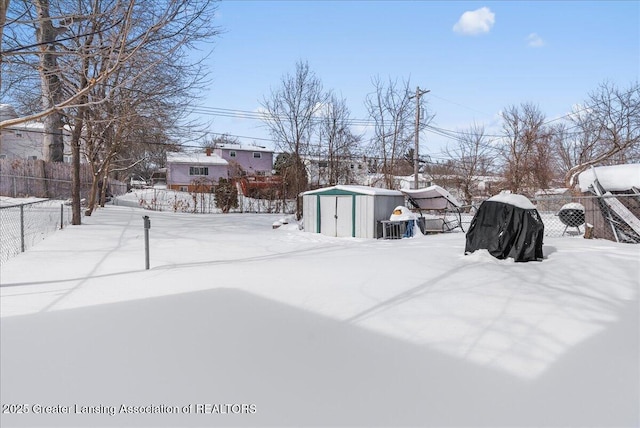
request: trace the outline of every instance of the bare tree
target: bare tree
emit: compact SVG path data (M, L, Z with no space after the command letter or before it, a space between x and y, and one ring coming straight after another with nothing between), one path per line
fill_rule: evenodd
M119 167L114 170L116 174L115 178L121 180L127 180L133 177L141 177L146 181L150 183L154 172L165 166L166 157L167 153L178 151L179 147L177 144L169 144L170 138L164 131L162 127L154 125L150 126L139 127L134 131L135 135L133 139L136 142L128 146L126 150L119 154L117 162Z
M390 189L395 186L394 177L398 163L409 150L414 140L415 132L415 102L411 100L410 81L400 83L396 80L382 81L379 77L375 77L372 81L375 91L366 97L365 103L369 116L374 122L374 135L370 142L370 149L372 156L379 159L377 170L383 174L385 187ZM427 121L421 122L421 128L426 127Z
M350 112L344 99L339 98L333 93L328 96L328 100L320 112L318 135L319 145L319 159L323 164L326 174L324 178L327 184L331 185L352 183L354 179L354 174L352 169L353 161L357 155L361 138L352 132L350 126Z
M138 68L139 73L150 73L155 66L164 65L181 66L183 72L189 72L190 65L199 68L199 63L184 64L184 49L192 47L195 41L207 39L217 34L218 30L210 25L215 8L212 0L161 0L154 2L153 7L147 7L138 0L93 0L89 2L77 2L62 0L31 0L33 5L26 0L11 2L16 8L7 8L7 14L21 18L9 19L4 28L3 43L7 46L3 51L3 65L8 62L12 66L30 66L35 72L45 60L44 85L50 81L55 86L56 79L64 82L66 73L73 73L75 69L66 68L71 64L77 64L81 56L74 48L78 40L98 34L106 33L100 40L106 44L94 46L90 54L108 58L108 62L91 76L86 87L78 89L62 85L63 93L58 103L18 118L0 122L0 128L40 119L55 112L78 106L80 98L88 93L94 85L103 83L123 66L139 59L139 51L148 46L162 46L163 54L155 56L158 62ZM88 32L78 23L100 19L103 25ZM30 78L27 76L14 74L12 84L16 83L15 93L25 88L16 82ZM30 37L29 27L33 29L40 35L35 43ZM177 65L167 61L177 53L182 54ZM39 59L36 63L28 58L35 56ZM101 101L95 99L90 101L92 105ZM132 83L136 78L132 76L127 82ZM49 12L55 4L55 13ZM58 64L66 58L65 65Z
M11 36L2 41L9 47L3 51L4 60L14 66L31 67L31 71L39 72L40 78L40 88L39 95L42 100L40 108L25 116L0 122L0 129L11 125L42 119L46 127L47 116L58 115L65 109L76 105L77 101L87 93L93 85L104 80L137 52L136 46L128 46L129 52L124 51L132 22L133 0L127 6L116 1L107 15L111 18L122 17L117 22L124 25L118 28L121 39L114 42L109 48L113 67L102 71L101 75L92 77L85 88L78 91L69 91L64 84L64 75L68 72L61 63L64 56L72 56L75 63L80 60L78 54L64 44L92 34L83 34L73 30L76 24L98 16L84 9L85 2L72 3L61 0L52 1L48 0L15 1L16 9L7 11L22 18L12 20L5 30L11 30ZM28 36L30 27L36 33L36 41ZM19 81L30 77L15 74L12 78ZM51 122L56 122L52 127L61 126L59 116ZM58 141L54 140L55 147L52 153L58 154ZM13 92L18 92L25 87L17 84ZM60 132L54 129L44 132L49 135ZM94 0L91 5L101 4L101 0ZM55 13L50 12L55 6Z
M6 19L9 6L10 0L0 0L0 44L3 39L4 28L6 23ZM0 89L2 86L2 68L1 68L3 60L3 56L4 55L0 54Z
M240 141L238 138L227 133L216 136L204 142L203 147L215 148L221 145L230 145L228 144L235 145L233 144L239 145Z
M300 61L296 64L295 75L287 74L282 77L281 86L277 89L272 91L270 96L263 98L262 105L265 110L264 120L280 151L291 153L294 173L289 179L296 196L306 189L306 170L303 163L302 157L309 154L310 141L317 124L316 116L326 100L321 81L309 67L308 63ZM301 216L301 204L298 197L296 208L297 217Z
M74 165L79 168L80 156L84 155L94 168L94 181L90 199L89 213L95 205L97 189L111 171L125 169L140 162L125 152L137 144L149 144L139 139L146 135L164 135L168 141L171 131L185 114L185 108L203 82L204 74L199 63L189 59L187 50L197 41L208 40L219 32L211 25L214 9L210 0L158 0L150 8L138 0L93 0L86 2L59 0L23 0L15 3L11 16L23 16L31 19L14 19L9 27L11 33L8 42L11 59L16 65L44 70L41 77L41 94L50 101L23 118L0 122L0 128L21 122L44 118L45 122L63 114L72 130L72 151ZM74 180L73 200L74 224L79 224L79 190ZM28 33L23 28L36 28L39 36L35 43L27 37ZM14 99L22 96L17 83L13 91ZM149 132L148 127L156 126L159 131ZM55 130L46 130L45 135L53 134ZM62 126L56 124L54 128L61 130Z
M502 154L505 164L504 173L509 189L514 193L530 193L536 188L548 188L552 165L548 163L549 148L551 136L549 128L545 126L545 117L538 107L529 103L524 103L519 106L511 106L502 112L503 126L503 143Z
M637 82L633 84L626 90L622 91L613 84L606 82L600 85L598 89L590 94L585 107L575 110L570 117L571 127L565 130L564 134L565 138L557 143L565 171L564 178L566 187L573 187L578 174L593 165L602 165L638 161L640 157L640 87Z
M466 205L471 205L472 201L478 182L478 176L487 174L489 165L491 165L495 157L495 149L486 135L483 125L474 124L466 130L458 132L459 136L456 147L444 150L448 156L453 162L456 185L460 190L464 198Z
M63 99L62 77L59 68L57 59L59 54L56 42L58 37L68 30L63 26L55 27L49 13L49 0L34 0L38 18L36 30L37 40L40 53L39 71L41 80L42 100L42 106L44 110L50 110L54 106L61 103ZM60 162L64 161L63 118L60 110L53 110L43 118L44 128L44 138L45 158L54 162Z

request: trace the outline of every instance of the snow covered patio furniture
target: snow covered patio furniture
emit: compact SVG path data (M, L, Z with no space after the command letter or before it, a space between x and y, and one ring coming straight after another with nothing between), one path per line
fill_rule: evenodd
M543 259L542 249L544 232L544 225L536 208L525 196L512 194L499 194L483 202L478 210L471 223L466 236L465 255L485 248L493 256L499 259L513 258L516 262L539 261Z
M445 189L437 185L433 185L422 189L402 189L401 191L405 194L410 205L420 213L420 217L418 223L423 233L438 232L447 232L459 228L464 231L462 225L460 212L463 205Z

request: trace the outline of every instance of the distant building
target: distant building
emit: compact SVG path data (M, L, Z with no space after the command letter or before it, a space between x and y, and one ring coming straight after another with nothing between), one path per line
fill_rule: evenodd
M220 144L216 144L212 153L217 155L222 159L228 162L231 175L234 175L234 166L240 169L240 175L257 176L267 176L272 175L274 159L273 155L273 151L261 146L253 145L245 145L233 143L224 143Z
M398 190L405 189L413 189L415 185L415 175L411 175L407 176L393 176L393 188ZM362 180L362 185L380 188L384 188L386 181L384 174L378 173L366 174L368 175ZM431 186L433 183L433 179L429 174L421 173L418 176L418 188L423 188Z
M44 146L44 123L36 121L32 121L12 126L0 130L0 159L13 159L46 160L48 153ZM0 121L19 118L13 106L6 104L0 104ZM64 162L69 163L71 158L69 146L70 136L70 132L64 131L63 137L65 145L64 154Z
M559 211L564 205L573 201L573 196L570 188L553 188L551 189L541 189L535 192L534 197L538 211Z
M309 184L313 187L317 188L322 186L335 185L341 185L362 184L365 182L367 173L367 165L364 159L360 159L352 157L336 157L331 163L326 157L306 156L302 158L307 171Z
M167 153L166 171L167 188L174 190L192 192L211 192L213 188L221 178L228 178L228 162L213 152L210 148L203 153Z
M0 130L0 158L13 159L44 159L43 146L43 124L38 122L31 122L12 126ZM5 104L0 104L0 121L2 121L19 118L17 114L12 106Z
M415 189L415 175L411 175L407 176L396 176L394 180L398 189L402 190L405 189ZM433 179L429 174L420 173L418 176L418 184L417 188L425 188L431 186L433 183Z

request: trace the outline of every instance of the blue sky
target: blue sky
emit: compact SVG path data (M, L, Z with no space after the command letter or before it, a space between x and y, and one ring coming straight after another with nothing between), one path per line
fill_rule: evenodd
M268 133L259 120L218 115L217 109L257 112L261 100L279 86L283 75L294 72L296 61L307 61L324 86L345 98L354 119L367 119L364 99L373 90L372 77L410 79L411 86L431 90L426 96L430 113L435 113L434 126L455 131L467 128L475 122L492 131L498 131L498 112L508 106L528 102L536 103L549 119L564 115L576 104L582 103L605 79L624 89L638 80L640 65L640 2L552 1L527 2L407 1L222 1L218 6L216 24L223 32L213 45L214 51L208 59L212 81L202 100L202 107L215 110L201 119L210 122L209 131L241 136L241 142L271 146ZM442 146L455 142L426 131L421 136L421 153L440 158Z

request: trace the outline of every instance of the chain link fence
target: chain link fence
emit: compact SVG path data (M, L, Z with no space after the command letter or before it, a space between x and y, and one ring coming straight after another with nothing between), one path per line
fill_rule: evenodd
M587 231L587 224L591 229L591 237L612 240L618 240L614 234L614 229L607 218L607 213L602 211L602 197L586 195L578 196L564 195L559 197L537 198L531 200L541 217L545 227L545 237L561 237L584 236ZM617 199L636 219L640 218L640 195L632 194L615 194L607 197ZM475 208L480 206L481 200L467 211L461 215L462 225L466 232L475 213ZM621 228L629 227L617 223L616 227ZM579 215L579 210L583 210L584 215Z
M56 231L70 224L72 214L71 207L58 200L46 200L24 203L0 203L0 245L0 264L34 246Z
M160 211L190 213L206 214L219 213L220 211L215 205L215 197L213 193L192 193L160 188L152 188L148 189L133 189L128 193L112 198L111 205L141 208L153 211Z
M12 257L32 247L54 232L70 224L72 214L71 206L56 200L45 200L25 203L0 204L0 264ZM620 240L620 225L613 225L602 208L602 198L594 196L572 196L560 198L532 199L545 225L545 237L561 237L584 236L589 224L593 238ZM176 206L179 202L178 192L156 191L147 194L152 200L128 200L117 198L113 201L115 205L126 205L158 210L179 211ZM292 207L278 204L282 202L246 199L236 212L274 212L291 211ZM636 221L640 218L640 195L632 194L620 194L607 196L618 200ZM195 212L212 213L219 211L212 200L199 200ZM476 208L472 207L461 215L463 230L467 231L475 213ZM576 215L576 211L566 212L575 209L583 210L584 215ZM184 212L192 211L194 207L185 208ZM618 222L624 222L623 218L617 218ZM617 233L614 226L618 227Z
M223 212L216 206L215 193L184 192L175 190L150 188L152 189L134 189L127 193L113 198L112 205L135 207L155 211L162 211L201 214L215 214ZM246 197L238 194L238 208L233 208L228 212L235 213L278 213L291 214L295 212L295 200L283 200L279 198L264 198L260 199Z

